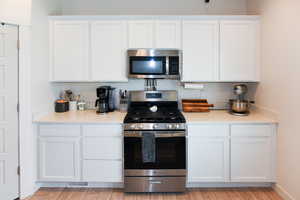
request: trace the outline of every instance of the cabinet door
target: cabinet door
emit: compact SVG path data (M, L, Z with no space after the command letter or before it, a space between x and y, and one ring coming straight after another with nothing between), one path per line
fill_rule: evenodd
M193 126L189 126L188 149L188 182L227 182L229 179L229 127L221 125L212 126L200 125Z
M215 81L218 80L219 54L219 21L207 21L187 20L183 20L183 35L182 39L183 47L183 81L187 82Z
M127 81L126 66L127 35L126 32L126 21L98 21L91 24L91 76L93 81L112 82L122 82Z
M94 182L107 182L105 183L114 182L122 182L123 176L123 165L122 161L104 160L84 160L83 163L83 181Z
M52 81L84 81L88 80L89 63L88 59L89 53L89 49L88 22L82 21L54 21L50 27L50 62L51 70L52 78L51 76Z
M41 137L39 140L39 181L79 181L80 179L80 138L50 137Z
M155 48L173 48L180 49L181 47L181 25L180 20L157 20L155 24Z
M220 77L221 81L259 81L260 55L260 40L259 21L237 21L228 20L224 21L221 21L220 30Z
M129 31L128 29L129 35L128 34L129 39L129 48L153 48L154 46L154 24L153 20L135 20L133 21L129 21L128 24Z
M275 148L273 148L274 146L271 132L272 130L271 126L251 126L241 126L232 126L231 132L232 136L231 141L231 182L272 182L274 177L273 177L274 164L273 166Z

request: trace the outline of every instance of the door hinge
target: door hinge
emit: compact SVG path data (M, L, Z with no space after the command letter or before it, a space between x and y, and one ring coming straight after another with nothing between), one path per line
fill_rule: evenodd
M19 176L21 172L20 171L20 166L19 165L17 169L17 173Z
M20 104L18 102L17 107L17 111L19 114L20 110Z
M20 40L18 38L17 43L17 49L20 50Z

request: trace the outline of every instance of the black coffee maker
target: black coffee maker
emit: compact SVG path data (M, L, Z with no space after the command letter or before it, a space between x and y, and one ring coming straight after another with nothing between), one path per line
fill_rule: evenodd
M98 97L95 103L96 111L98 113L105 113L112 112L115 110L114 93L115 88L113 88L110 86L102 86L98 88L97 89L97 97Z

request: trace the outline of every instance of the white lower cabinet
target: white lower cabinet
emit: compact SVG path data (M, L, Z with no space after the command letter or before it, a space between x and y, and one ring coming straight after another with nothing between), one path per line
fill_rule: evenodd
M122 159L123 155L122 151L123 147L122 126L120 125L83 125L83 166L82 173L83 181L90 182L122 182L123 176L123 164Z
M274 175L275 163L275 136L274 127L269 125L235 125L231 127L231 182L273 182L275 179Z
M121 160L84 160L83 163L83 181L90 182L115 182L119 183L122 182L123 178L123 172L122 174L123 169L123 165Z
M39 125L39 167L39 174L38 181L45 182L79 182L83 181L88 182L118 183L122 182L123 176L122 147L122 127L120 124L98 125L63 125L53 124L51 125Z
M80 181L80 141L79 137L41 137L39 140L39 181Z
M222 183L231 182L235 183L248 182L275 182L276 160L276 125L270 124L232 124L188 124L188 134L187 139L188 153L187 155L188 183L205 183L209 182ZM39 161L39 166L38 181L43 182L82 182L122 183L123 179L123 145L122 124L78 125L67 125L49 124L47 125L39 125L38 149Z
M268 125L214 125L200 125L188 125L188 182L192 183L201 182L234 182L238 183L243 182L275 182L275 169L276 163L275 159L276 155L276 125L266 124Z
M225 182L229 181L229 125L192 125L188 127L188 182Z

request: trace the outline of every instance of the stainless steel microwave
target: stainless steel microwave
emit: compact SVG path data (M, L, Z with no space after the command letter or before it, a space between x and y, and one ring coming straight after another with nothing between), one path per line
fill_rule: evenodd
M180 79L181 70L182 62L182 54L180 50L174 49L130 49L127 51L128 57L128 78L153 79Z

